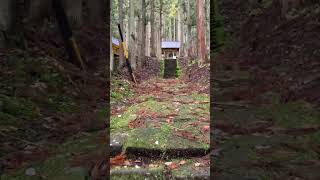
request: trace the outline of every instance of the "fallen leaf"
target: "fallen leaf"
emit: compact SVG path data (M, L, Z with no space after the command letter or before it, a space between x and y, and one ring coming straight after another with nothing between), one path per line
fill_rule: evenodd
M122 154L118 155L116 157L112 158L111 157L110 164L113 165L120 165L124 164L126 156Z
M201 131L205 133L208 132L209 132L210 128L210 126L206 125L202 127L201 130Z
M169 166L168 164L168 168L172 170L177 168L179 166L177 164L173 162L173 164L172 162Z
M185 138L191 140L197 140L198 138L190 132L188 131L182 130L178 130L174 132L175 135L179 137Z

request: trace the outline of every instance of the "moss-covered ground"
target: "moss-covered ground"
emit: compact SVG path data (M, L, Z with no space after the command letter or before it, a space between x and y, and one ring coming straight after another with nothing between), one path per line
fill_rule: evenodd
M213 135L217 152L214 156L213 168L215 173L213 177L230 179L239 178L248 178L265 180L274 179L320 179L320 174L318 170L320 166L319 156L320 134L320 114L312 105L300 100L285 103L281 103L280 95L272 91L263 92L245 91L240 92L243 87L245 87L252 82L252 77L246 76L241 71L233 70L229 71L221 70L216 73L215 89L213 95L216 105L212 112L212 117L214 124ZM251 97L245 99L235 99L231 97L239 91L243 97L251 93Z
M107 115L107 106L103 99L105 96L105 87L99 87L100 80L92 76L88 76L89 82L86 87L82 85L81 80L75 74L81 74L81 71L71 64L63 64L63 62L50 57L42 57L23 51L16 50L7 54L2 60L0 64L0 156L0 179L8 180L19 179L63 179L67 180L88 178L92 167L86 165L94 165L101 157L105 157L106 144L104 126ZM89 158L83 160L85 153Z
M122 146L122 150L128 158L125 163L120 161L111 168L112 179L123 179L127 178L136 179L143 179L147 178L154 179L162 179L168 176L173 176L192 177L199 172L200 176L209 177L209 163L205 164L202 171L189 171L188 168L192 169L196 160L192 156L204 157L209 151L209 144L210 140L209 135L209 98L208 94L199 93L189 88L193 85L186 83L180 79L163 79L155 78L138 85L134 89L134 94L128 98L129 106L125 107L123 111L112 114L110 123L112 143L119 142ZM184 159L189 163L168 170L164 162L178 162ZM137 167L135 161L143 156L145 157ZM113 109L117 109L116 105Z

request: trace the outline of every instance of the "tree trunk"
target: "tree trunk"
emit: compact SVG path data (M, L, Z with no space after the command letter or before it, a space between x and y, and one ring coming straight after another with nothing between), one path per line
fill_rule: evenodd
M184 24L183 22L184 18L183 7L180 7L179 14L180 18L179 19L179 28L180 26L179 30L180 38L179 40L181 44L180 51L180 56L183 57L184 55Z
M155 11L154 13L155 9L155 5L154 0L151 0L151 18L150 16L151 24L151 50L150 55L151 57L155 57L156 56L155 39L156 38L155 35Z
M163 11L162 13L163 9L163 0L160 0L160 11L159 22L160 26L159 30L160 28L159 33L159 39L160 43L159 41L160 45L159 43L160 51L160 58L162 58L162 53L161 51L163 38L162 29L163 31L162 27L163 23L162 22L162 17Z
M212 51L211 50L210 54L215 51L216 47L217 47L216 38L215 25L216 27L216 4L215 0L214 0L210 2L211 9L214 11L210 11L210 17L211 15L212 19L210 19L210 28L211 26L210 33L210 37L212 38L210 42L210 48Z
M65 0L65 5L66 13L70 22L72 23L80 26L82 23L82 0ZM93 0L88 1L90 2Z
M119 0L118 3L119 20L119 22L122 32L124 32L124 25L123 21L124 17L123 4L123 0ZM119 59L119 66L116 68L121 68L124 63L125 59L123 49L121 45L119 51L120 52Z
M32 0L29 5L30 7L29 12L29 16L31 21L40 22L38 21L43 22L42 20L45 18L48 18L51 14L51 1L49 0Z
M288 7L289 3L288 5L288 0L280 0L281 6L281 18L286 19L286 15L288 11Z
M91 25L99 25L99 26L103 25L104 21L104 15L106 7L105 6L105 0L88 0L89 16L89 20Z
M146 46L145 48L146 52L146 56L150 56L150 49L151 45L150 43L151 35L151 31L150 22L148 22L146 28Z
M190 11L191 11L190 7L191 9L190 5L190 1L187 1L187 27L188 25L187 32L187 40L188 38L187 42L188 56L191 57L192 55L192 48L191 39L192 41L191 36L191 15Z
M141 26L142 29L141 34L142 34L141 39L141 50L140 54L141 53L140 57L142 57L141 62L142 67L145 63L145 57L146 53L145 50L146 44L145 40L146 28L146 0L141 0L142 6L141 4L142 8L142 14L141 19L142 17Z
M131 62L131 65L133 69L136 69L135 49L134 31L135 29L135 19L134 15L135 7L135 0L130 0L129 9L129 42L128 44L129 48L129 58Z
M204 17L204 0L197 0L197 32L198 48L199 60L200 64L202 64L206 62L206 49L205 34Z

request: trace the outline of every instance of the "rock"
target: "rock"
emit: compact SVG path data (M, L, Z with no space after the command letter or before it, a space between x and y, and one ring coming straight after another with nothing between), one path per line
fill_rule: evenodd
M29 176L35 176L36 174L36 170L33 168L28 168L27 170L26 168L25 174Z

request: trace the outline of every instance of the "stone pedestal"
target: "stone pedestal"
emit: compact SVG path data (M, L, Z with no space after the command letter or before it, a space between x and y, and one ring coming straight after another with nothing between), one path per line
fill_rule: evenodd
M176 77L177 61L176 59L165 59L164 68L164 78L174 78Z

